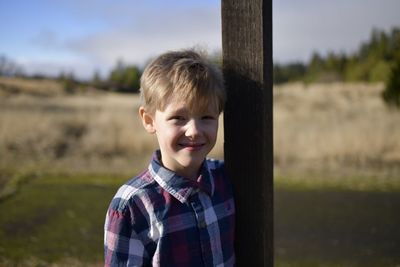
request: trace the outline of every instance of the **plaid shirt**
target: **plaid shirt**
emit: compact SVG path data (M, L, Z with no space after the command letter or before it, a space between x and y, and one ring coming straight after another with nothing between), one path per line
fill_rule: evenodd
M105 223L105 266L188 266L192 267L201 266L234 266L235 261L234 250L234 214L235 210L231 186L224 173L223 162L214 160L206 160L203 165L201 174L197 181L186 179L163 167L159 162L160 152L157 150L147 170L124 185L120 187L112 201L108 210Z

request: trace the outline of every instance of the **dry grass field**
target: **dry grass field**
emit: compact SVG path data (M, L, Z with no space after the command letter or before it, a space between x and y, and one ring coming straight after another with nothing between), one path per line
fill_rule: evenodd
M70 95L64 94L61 88L49 81L28 82L1 78L0 86L0 168L13 170L26 168L31 169L86 172L100 172L128 173L145 165L156 145L154 137L148 135L143 129L137 115L139 100L137 96L98 92ZM396 175L400 168L400 112L388 109L381 100L380 95L383 88L382 84L338 84L320 85L288 84L274 88L274 148L275 168L277 173L308 173L313 171L340 174L347 172L366 174L377 173L381 175ZM221 127L219 140L211 156L222 158L223 154L223 132ZM5 84L11 84L15 90L5 89ZM42 88L53 88L46 91Z
M25 94L39 96L50 96L59 95L63 94L63 90L62 85L58 82L51 80L33 80L18 78L10 78L0 77L0 97L11 96L17 94Z
M300 84L292 84L276 87L274 91L274 152L276 171L281 172L299 170L305 172L320 170L326 174L331 173L337 175L345 174L349 172L353 174L389 176L400 176L400 112L388 109L384 104L380 97L384 84L347 84L339 83L325 85L315 84L307 86Z
M54 88L45 95L36 93L36 88L47 85L49 81L34 81L26 88L27 81L13 80L4 82L4 77L0 82L1 95L0 100L0 168L4 170L20 170L47 172L75 172L131 174L146 165L150 158L153 150L156 148L155 137L146 133L142 126L138 116L139 99L138 95L109 93L93 91L89 93L69 95L62 92L62 87ZM218 143L212 155L216 157L222 157L222 142ZM12 90L2 88L4 84L20 88ZM219 139L223 139L222 130Z

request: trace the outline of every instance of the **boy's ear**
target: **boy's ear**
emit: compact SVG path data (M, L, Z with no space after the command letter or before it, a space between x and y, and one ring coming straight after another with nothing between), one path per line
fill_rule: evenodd
M146 112L143 106L142 105L139 109L139 114L141 118L142 122L142 123L144 127L148 133L153 134L156 132L154 122L153 116L149 113Z

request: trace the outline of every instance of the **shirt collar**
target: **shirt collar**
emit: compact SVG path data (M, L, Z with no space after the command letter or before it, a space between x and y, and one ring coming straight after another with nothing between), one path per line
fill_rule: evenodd
M168 169L162 166L160 159L162 155L158 149L154 154L151 162L148 168L150 173L160 186L172 195L182 203L186 202L189 197L194 193L200 190L205 192L210 195L213 195L214 187L213 178L210 171L206 160L204 162L201 169L201 173L196 181L183 177Z

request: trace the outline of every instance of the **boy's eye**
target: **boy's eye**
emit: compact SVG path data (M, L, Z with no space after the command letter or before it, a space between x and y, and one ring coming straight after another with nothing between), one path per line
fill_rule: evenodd
M177 116L172 116L168 119L170 120L181 121L185 120L185 117L183 116L175 115Z
M214 120L217 118L214 116L210 115L206 115L201 118L204 120Z

